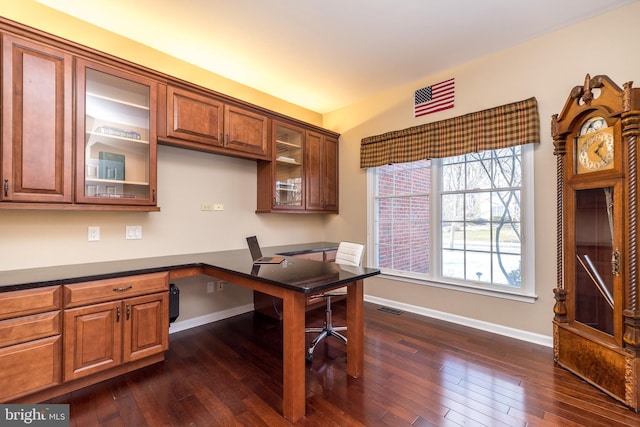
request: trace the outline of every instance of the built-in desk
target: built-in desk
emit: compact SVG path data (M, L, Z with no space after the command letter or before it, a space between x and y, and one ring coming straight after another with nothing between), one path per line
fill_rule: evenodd
M267 248L270 254L295 257L299 259L307 259L317 261L331 262L335 261L338 243L328 242L316 242L300 245L290 245ZM282 299L254 291L253 299L255 312L275 319L282 320ZM308 296L306 302L306 311L325 305L324 300L320 298L315 298ZM333 299L334 303L345 298L341 296Z
M161 272L168 272L169 280L201 274L208 275L282 299L283 303L283 394L282 412L284 417L293 422L305 415L305 303L308 295L347 285L347 374L356 378L362 374L364 361L363 354L364 327L363 316L363 279L380 273L377 269L339 265L287 256L282 264L254 266L249 251L239 250L158 257L10 271L0 272L0 292L41 287L72 284ZM272 248L264 248L265 254L274 253ZM287 252L280 249L274 249L279 252Z

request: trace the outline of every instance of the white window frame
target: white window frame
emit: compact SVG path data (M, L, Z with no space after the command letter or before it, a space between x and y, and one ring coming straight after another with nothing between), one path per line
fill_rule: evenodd
M431 252L430 257L430 274L422 274L404 271L381 269L381 277L423 285L436 287L532 303L537 299L535 283L534 194L534 144L526 144L521 147L522 163L521 212L521 280L521 288L515 289L482 282L459 280L448 278L443 278L440 271L441 237L440 227L441 219L439 203L440 197L440 173L441 161L437 159L432 160L430 219ZM378 268L377 263L377 232L375 223L376 211L375 186L376 182L376 168L369 168L367 172L367 246L373 250L367 251L367 265Z

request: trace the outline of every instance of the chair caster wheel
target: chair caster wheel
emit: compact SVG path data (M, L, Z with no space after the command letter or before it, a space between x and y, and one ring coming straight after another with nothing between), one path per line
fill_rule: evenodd
M307 354L305 358L307 363L311 363L313 360L313 354Z

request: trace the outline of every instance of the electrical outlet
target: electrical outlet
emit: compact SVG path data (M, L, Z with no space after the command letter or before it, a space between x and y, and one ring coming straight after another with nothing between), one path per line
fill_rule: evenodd
M217 291L222 291L224 290L224 286L225 282L223 280L219 280L217 283Z
M217 204L213 204L213 210L216 211L223 211L224 209L224 205L220 203L215 203Z
M214 209L214 204L210 203L202 203L200 207L200 210L203 211L213 211Z
M207 293L213 293L215 290L215 282L213 281L209 281L211 282L207 282Z
M88 229L88 241L99 241L100 239L100 227L96 226L89 226Z

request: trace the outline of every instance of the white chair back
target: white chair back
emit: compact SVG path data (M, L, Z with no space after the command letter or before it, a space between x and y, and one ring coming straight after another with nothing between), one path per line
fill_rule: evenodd
M356 243L348 242L342 241L344 242L340 242L337 250L335 262L338 264L342 264L356 266L360 266L362 261L364 250L364 245Z

